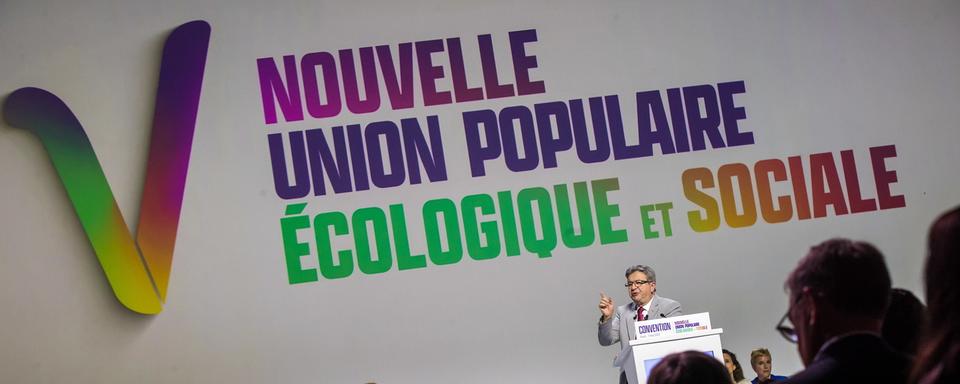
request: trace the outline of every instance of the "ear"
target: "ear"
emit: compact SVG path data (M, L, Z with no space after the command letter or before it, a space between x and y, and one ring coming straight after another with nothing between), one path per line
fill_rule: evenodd
M656 293L656 282L654 281L650 283L652 290L652 292Z
M806 303L803 308L807 313L807 325L812 327L816 325L818 321L818 310L822 304L823 304L821 300L808 286L803 289L805 298L807 298Z

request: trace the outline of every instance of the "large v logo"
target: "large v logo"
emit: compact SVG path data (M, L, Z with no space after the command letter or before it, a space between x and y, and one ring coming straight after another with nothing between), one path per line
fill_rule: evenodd
M204 21L193 21L177 27L168 37L163 51L146 175L135 242L125 223L93 148L81 124L64 102L52 93L36 88L22 88L9 95L4 105L4 117L9 124L32 132L39 137L49 155L110 284L118 300L130 310L145 314L158 314L165 301L191 148L210 34L210 25Z

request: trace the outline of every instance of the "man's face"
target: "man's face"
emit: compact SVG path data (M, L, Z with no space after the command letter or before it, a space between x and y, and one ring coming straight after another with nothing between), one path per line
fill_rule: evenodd
M770 356L764 355L760 355L753 361L752 366L758 377L761 381L769 378L771 374L772 368L772 364Z
M809 365L823 343L814 326L815 324L816 310L813 300L813 294L808 291L795 292L791 292L790 305L788 312L788 316L795 330L797 337L798 352L805 366Z
M652 299L656 286L656 282L649 281L644 273L640 272L634 272L627 276L627 284L629 284L628 290L631 298L636 305L641 306L647 304Z

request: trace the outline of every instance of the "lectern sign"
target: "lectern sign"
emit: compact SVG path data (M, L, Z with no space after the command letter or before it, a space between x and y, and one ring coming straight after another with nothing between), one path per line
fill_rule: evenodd
M667 318L651 319L635 323L635 332L637 340L656 338L671 335L684 334L690 332L706 330L711 329L709 312L698 313Z

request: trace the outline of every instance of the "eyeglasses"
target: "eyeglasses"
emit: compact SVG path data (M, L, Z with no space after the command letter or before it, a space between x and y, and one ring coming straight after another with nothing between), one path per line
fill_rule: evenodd
M628 282L623 285L628 288L635 287L633 286L639 287L645 284L653 282L650 280L640 280L638 281Z
M789 308L787 312L779 322L775 328L780 334L783 337L788 341L792 343L797 343L798 339L797 333L792 324L789 318Z

